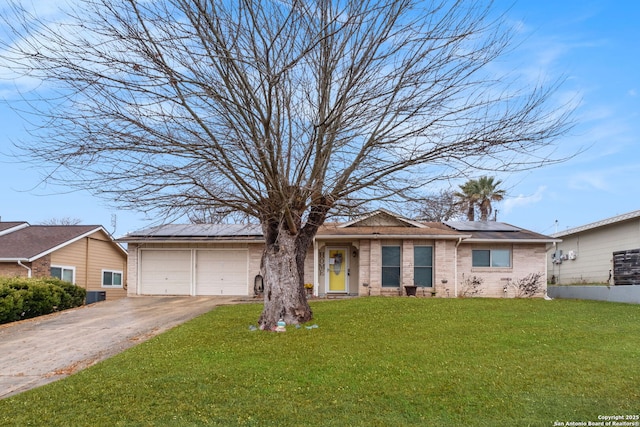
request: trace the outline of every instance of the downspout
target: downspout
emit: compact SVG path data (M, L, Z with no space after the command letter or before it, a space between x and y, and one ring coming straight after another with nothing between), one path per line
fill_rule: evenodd
M461 243L463 239L464 238L460 237L455 245L454 258L454 297L457 298L458 296L458 247Z
M20 266L28 270L28 276L26 277L31 278L32 276L32 272L31 268L26 266L27 265L21 264L23 263L19 260L18 259L17 264Z

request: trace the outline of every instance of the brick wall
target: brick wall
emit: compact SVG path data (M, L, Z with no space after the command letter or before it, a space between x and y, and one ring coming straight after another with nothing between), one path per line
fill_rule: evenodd
M25 268L17 264L17 262L4 262L0 264L0 276L13 277L28 277L28 270ZM23 263L25 266L30 267L30 263Z
M436 297L454 297L455 268L455 245L456 241L446 240L439 240L434 242L434 279L433 284Z
M516 291L513 285L517 280L522 279L532 273L542 273L541 279L542 285L539 295L543 296L546 290L546 244L511 244L494 246L483 244L463 244L458 249L458 291L461 295L465 280L474 276L482 279L482 293L478 296L485 297L515 297ZM506 268L472 267L472 249L492 249L494 248L504 249L508 247L512 252L512 267ZM506 295L503 289L507 286Z
M51 258L50 254L40 258L34 261L31 266L32 270L32 277L50 277Z
M49 254L36 260L32 263L23 262L22 264L31 269L31 277L49 277L50 273L51 259ZM28 277L28 270L20 265L16 262L6 262L4 263L0 263L0 276L19 277Z

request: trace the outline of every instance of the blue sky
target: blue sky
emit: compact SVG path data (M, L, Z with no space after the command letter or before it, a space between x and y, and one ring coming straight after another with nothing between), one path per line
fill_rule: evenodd
M509 10L512 0L497 0L497 10L507 10L507 18L517 31L518 44L512 53L495 66L510 68L533 82L542 77L552 79L563 76L567 79L557 96L561 99L580 101L575 116L576 125L569 134L558 141L560 153L571 153L583 148L587 149L567 162L531 171L495 174L507 191L506 200L495 205L498 220L546 234L585 224L634 210L640 209L640 44L640 2L635 0L594 0L518 1ZM3 221L24 220L34 224L53 218L80 218L84 224L100 224L117 236L156 223L157 218L145 218L144 214L117 210L83 191L69 192L56 188L39 185L39 172L26 164L2 155L10 151L12 139L23 137L25 122L6 105L0 103L0 216ZM11 103L14 84L0 80L0 95ZM111 226L113 214L117 216L117 228Z

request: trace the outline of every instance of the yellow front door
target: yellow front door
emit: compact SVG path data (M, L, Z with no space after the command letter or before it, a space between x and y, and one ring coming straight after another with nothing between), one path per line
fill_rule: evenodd
M328 282L329 292L346 292L347 288L348 265L347 264L347 253L346 249L328 249Z

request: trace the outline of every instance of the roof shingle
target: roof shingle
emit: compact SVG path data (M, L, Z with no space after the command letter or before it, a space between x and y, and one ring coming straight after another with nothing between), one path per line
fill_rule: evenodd
M36 259L45 254L49 251L68 242L75 240L85 235L103 229L98 225L66 225L62 226L29 226L7 234L0 236L0 260L31 260Z

